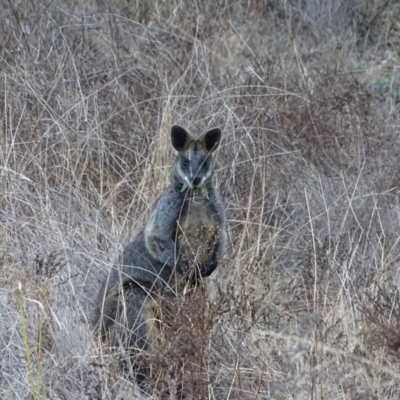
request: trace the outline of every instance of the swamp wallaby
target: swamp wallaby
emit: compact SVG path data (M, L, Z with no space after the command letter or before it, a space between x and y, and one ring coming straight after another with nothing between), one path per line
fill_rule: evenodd
M150 372L148 363L139 361L140 350L156 349L166 344L162 332L165 327L173 325L171 320L178 307L171 299L182 299L181 294L187 290L201 286L202 278L209 276L216 268L225 248L225 212L218 192L213 182L214 165L211 153L219 146L222 131L218 128L210 129L197 141L182 127L176 125L171 128L171 141L173 146L179 153L173 166L171 181L167 188L154 204L146 226L138 235L134 241L125 248L122 257L121 268L115 268L104 284L99 296L97 322L103 338L109 336L115 346L127 354L125 361L136 371L139 380L149 376Z

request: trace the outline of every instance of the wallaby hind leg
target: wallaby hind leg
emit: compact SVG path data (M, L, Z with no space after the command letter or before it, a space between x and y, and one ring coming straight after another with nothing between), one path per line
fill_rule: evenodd
M149 375L150 369L142 359L142 352L149 350L152 346L152 336L156 333L151 331L152 322L155 318L151 315L152 305L155 302L150 293L130 280L124 282L115 284L108 290L101 300L101 315L99 319L99 327L102 335L122 356L124 363L124 368L129 375L135 375L139 383L144 382Z

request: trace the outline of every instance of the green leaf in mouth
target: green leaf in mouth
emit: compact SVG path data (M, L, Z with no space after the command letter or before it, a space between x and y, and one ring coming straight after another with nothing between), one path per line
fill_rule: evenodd
M194 195L194 199L200 200L204 199L208 199L208 192L206 187L204 186L200 186L202 187L194 188L193 191ZM185 182L182 186L180 192L184 192L187 188L188 190L189 185Z

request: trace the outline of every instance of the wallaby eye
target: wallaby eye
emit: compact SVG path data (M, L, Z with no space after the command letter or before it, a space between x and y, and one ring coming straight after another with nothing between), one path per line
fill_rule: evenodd
M190 163L188 159L183 159L181 163L181 164L183 168L187 168L189 167L189 163Z

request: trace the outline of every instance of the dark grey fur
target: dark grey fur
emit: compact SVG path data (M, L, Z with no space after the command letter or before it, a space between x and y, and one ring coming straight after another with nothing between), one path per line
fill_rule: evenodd
M200 140L194 140L182 127L173 126L171 130L171 143L179 153L173 167L171 182L167 188L154 204L147 224L132 243L125 248L121 262L121 268L115 268L104 284L99 296L96 321L103 337L110 336L115 346L128 353L130 361L132 355L136 356L141 349L148 349L155 344L157 334L154 324L162 324L156 311L159 296L177 296L185 285L197 286L199 279L210 275L216 268L225 248L225 213L219 194L213 182L213 162L211 154L219 145L221 134L219 127L208 131ZM182 256L188 242L191 250L186 249L186 254L191 252L193 247L204 247L203 256L198 260Z

